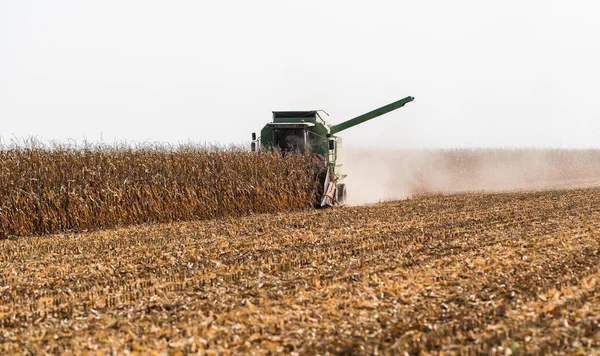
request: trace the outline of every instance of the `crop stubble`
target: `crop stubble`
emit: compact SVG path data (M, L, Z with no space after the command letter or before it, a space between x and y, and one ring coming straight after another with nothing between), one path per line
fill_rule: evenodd
M414 353L504 354L508 351L537 354L552 352L589 352L600 347L600 290L598 265L600 261L600 189L590 189L492 194L427 195L400 202L339 209L131 227L81 234L67 234L0 241L0 351L65 352L70 350L132 352L167 351L173 353L217 352L384 353L403 351Z

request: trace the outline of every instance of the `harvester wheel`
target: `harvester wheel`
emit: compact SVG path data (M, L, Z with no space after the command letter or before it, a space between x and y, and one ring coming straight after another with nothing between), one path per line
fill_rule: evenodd
M347 192L345 186L346 185L342 183L337 186L337 202L340 206L341 205L345 204L347 196Z
M314 204L315 208L321 208L321 199L323 195L325 190L324 187L324 183L326 179L327 175L327 169L321 169L316 176L317 182L318 182L316 192L315 200Z

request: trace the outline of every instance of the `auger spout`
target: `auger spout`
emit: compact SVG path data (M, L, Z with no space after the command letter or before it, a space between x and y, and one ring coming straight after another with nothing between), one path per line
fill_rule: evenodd
M369 112L356 117L352 119L348 120L336 125L331 126L330 131L332 135L367 121L392 111L402 107L406 104L414 100L415 97L409 96L402 99Z

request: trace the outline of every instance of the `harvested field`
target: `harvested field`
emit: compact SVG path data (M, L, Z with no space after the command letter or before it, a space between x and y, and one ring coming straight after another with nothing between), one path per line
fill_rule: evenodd
M390 353L503 354L591 353L600 347L600 188L491 194L423 195L412 199L369 206L189 222L139 226L79 234L65 234L0 241L0 348L3 352L68 353L73 350L143 354L165 351L175 354L217 353L382 354Z

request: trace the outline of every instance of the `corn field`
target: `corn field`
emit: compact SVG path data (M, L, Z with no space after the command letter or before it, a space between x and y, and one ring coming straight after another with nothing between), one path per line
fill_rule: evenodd
M424 195L402 201L366 206L225 218L169 224L149 224L108 230L0 240L0 354L70 354L195 355L238 354L501 355L594 354L600 347L600 188L549 191L488 194Z
M0 238L13 235L43 234L64 231L80 231L150 222L166 222L284 211L309 207L312 202L313 173L308 157L301 155L281 155L274 153L254 153L235 148L206 147L190 145L174 148L162 146L120 147L85 146L76 148L60 146L46 147L31 145L0 148Z

